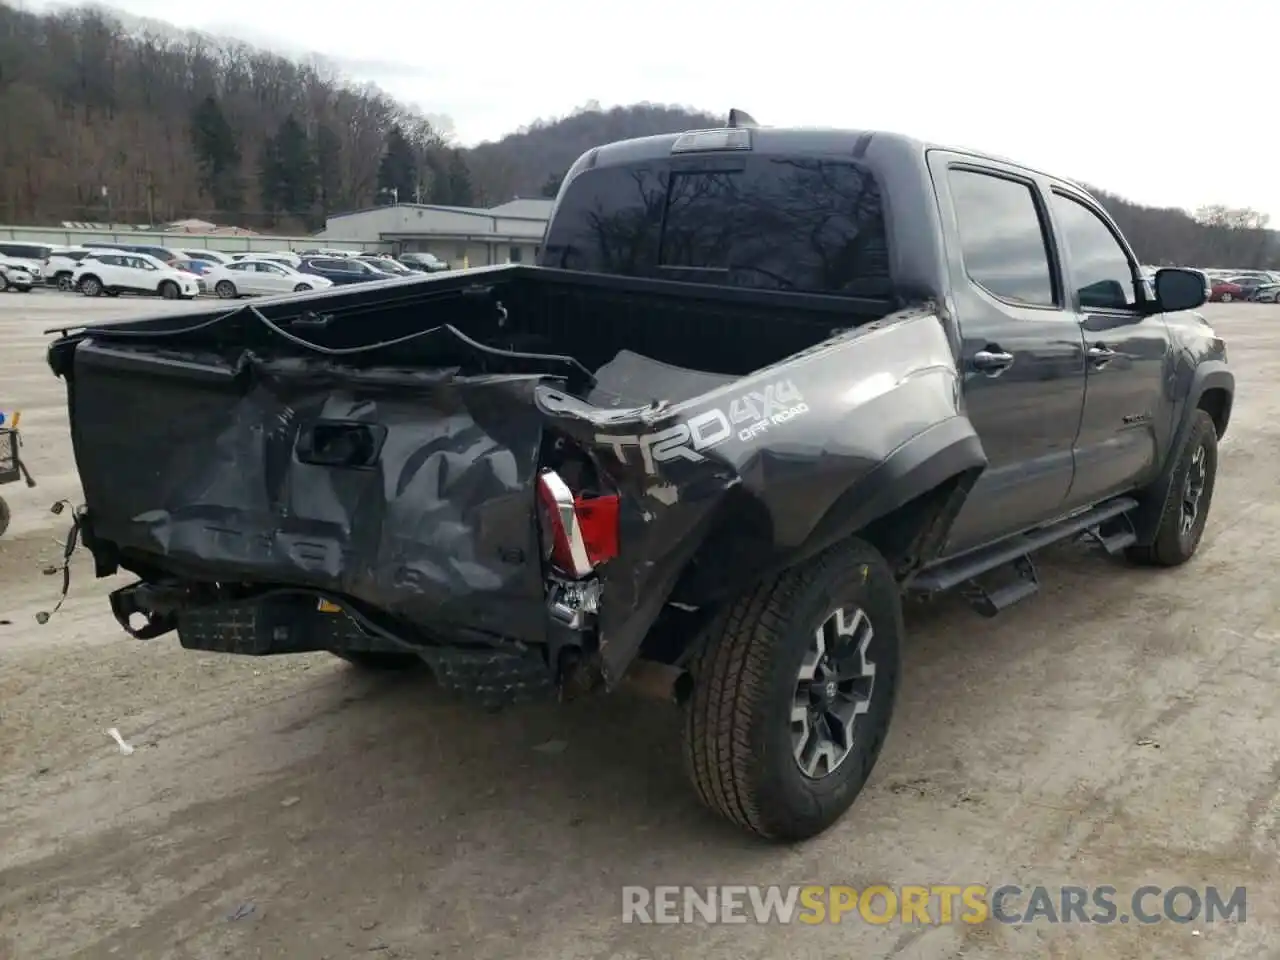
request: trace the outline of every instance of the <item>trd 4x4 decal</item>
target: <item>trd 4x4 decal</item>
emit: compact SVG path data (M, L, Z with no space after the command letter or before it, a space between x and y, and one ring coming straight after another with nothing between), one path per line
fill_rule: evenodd
M766 385L762 390L753 391L732 400L726 408L715 408L653 433L633 435L596 434L596 444L610 447L621 463L630 463L628 449L637 448L646 473L657 474L657 464L678 459L699 462L704 460L703 452L735 436L743 443L765 433L773 426L783 424L810 410L791 380Z

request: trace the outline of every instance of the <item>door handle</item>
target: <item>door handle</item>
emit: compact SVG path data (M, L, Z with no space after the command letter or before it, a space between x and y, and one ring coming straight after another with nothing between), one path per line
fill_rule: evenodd
M1103 344L1097 344L1088 348L1087 355L1089 360L1092 365L1096 367L1102 367L1116 356L1116 351L1110 349Z
M990 376L998 375L1013 364L1014 356L1010 353L1002 351L996 346L988 349L980 350L973 355L972 364L975 369Z

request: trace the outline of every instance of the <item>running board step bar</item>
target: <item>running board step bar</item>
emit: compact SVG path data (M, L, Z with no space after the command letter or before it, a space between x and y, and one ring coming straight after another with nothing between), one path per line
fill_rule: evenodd
M913 593L930 594L949 590L1007 564L1017 564L1018 582L988 595L988 599L1014 597L996 611L1033 593L1039 587L1029 555L1042 548L1080 534L1088 534L1110 552L1115 552L1132 543L1136 538L1126 515L1139 505L1135 499L1123 496L1054 523L953 558L921 571L907 582L906 589ZM1107 524L1122 519L1124 524ZM1108 533L1102 534L1103 525L1107 525Z
M1012 580L994 588L988 588L979 577L967 581L962 589L963 594L972 608L982 616L994 617L1003 610L1039 591L1039 582L1032 558L1028 555L1023 555L1006 566L1013 574Z
M1130 514L1126 513L1100 524L1098 528L1086 531L1086 535L1100 546L1110 555L1116 555L1120 553L1126 548L1137 542L1137 537Z

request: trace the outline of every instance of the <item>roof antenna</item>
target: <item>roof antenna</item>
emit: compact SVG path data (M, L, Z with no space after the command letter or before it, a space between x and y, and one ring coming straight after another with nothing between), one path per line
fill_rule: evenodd
M755 119L744 111L737 108L731 108L729 112L728 121L728 127L733 128L741 127L758 128L759 125Z

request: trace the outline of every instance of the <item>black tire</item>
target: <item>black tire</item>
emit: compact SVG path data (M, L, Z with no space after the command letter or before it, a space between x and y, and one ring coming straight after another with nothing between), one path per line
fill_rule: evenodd
M1167 491L1153 543L1128 547L1125 555L1133 562L1149 566L1172 567L1182 565L1195 554L1203 534L1213 496L1218 458L1217 435L1213 420L1205 410L1196 410ZM1195 505L1195 511L1189 526L1184 522L1192 488L1199 473L1198 460L1204 464Z
M66 273L59 273L56 277L56 286L59 291L68 292L72 290L71 275Z
M219 298L228 299L233 299L237 297L237 292L236 288L232 282L227 280L221 280L215 286L215 293Z
M334 655L363 670L379 672L403 671L424 667L424 661L416 654L379 651L335 651Z
M887 733L897 689L903 624L900 591L886 562L874 548L852 539L756 587L729 604L712 623L690 669L695 687L685 706L684 751L686 769L702 802L735 824L764 838L791 842L811 838L831 826L854 802L874 766ZM813 778L801 770L801 753L794 739L816 730L806 719L798 733L793 719L802 664L811 658L815 634L840 611L864 610L872 630L863 663L875 665L865 709L853 722L852 744L830 772Z
M0 293L6 292L9 287L9 282L7 277L0 271Z
M308 292L313 288L307 283L298 283L294 288L294 292Z
M90 297L96 297L100 295L104 292L103 286L100 280L96 276L90 275L81 278L79 285L80 292L85 296Z
M181 290L177 283L170 281L163 281L159 286L158 291L161 297L168 300L179 299L181 296Z
M29 294L33 288L30 286L15 286L15 290L19 293L24 293Z
M11 517L10 509L6 501L0 497L0 536L4 535L10 525Z

